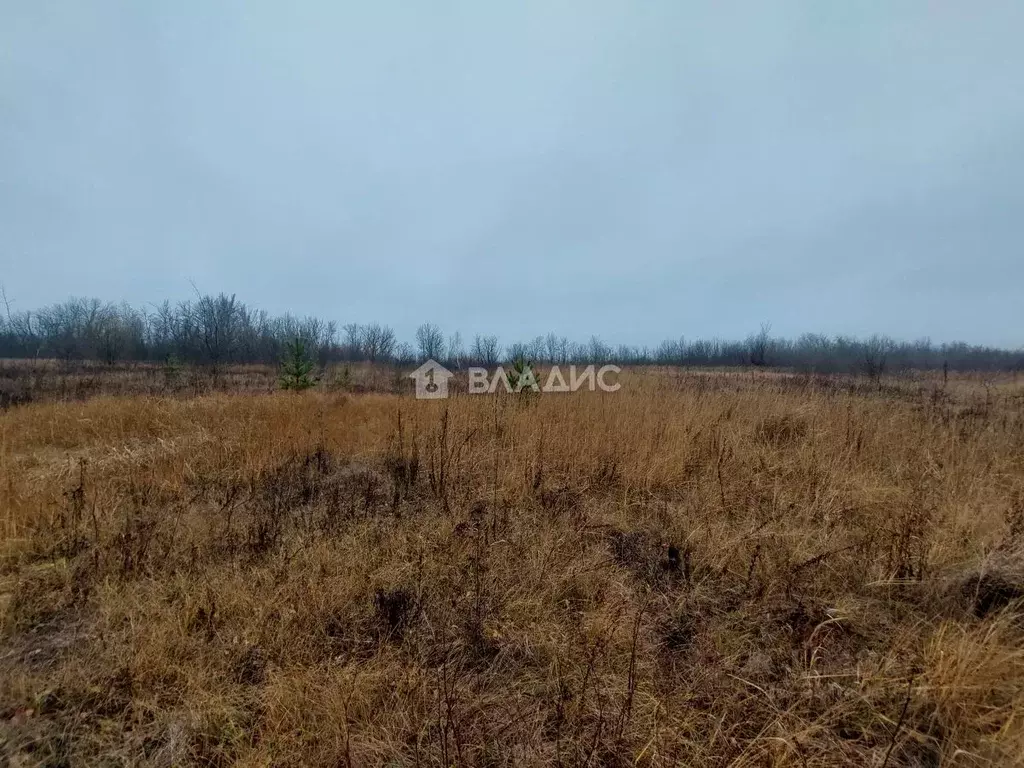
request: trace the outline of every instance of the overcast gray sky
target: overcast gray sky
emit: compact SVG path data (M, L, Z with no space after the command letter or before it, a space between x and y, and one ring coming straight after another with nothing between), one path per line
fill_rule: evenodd
M427 319L449 332L494 332L507 342L552 331L582 340L594 333L611 342L652 343L679 335L742 337L767 319L781 336L810 330L1024 346L1024 2L685 2L678 0L264 1L0 0L0 279L20 310L81 294L137 304L191 296L190 279L204 292L225 291L273 312L316 313L341 322L387 321L406 339Z

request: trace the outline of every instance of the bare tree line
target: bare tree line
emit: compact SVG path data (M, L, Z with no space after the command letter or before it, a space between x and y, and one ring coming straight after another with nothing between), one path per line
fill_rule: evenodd
M553 333L503 345L495 335L476 335L466 343L458 332L448 336L432 322L419 326L412 343L399 340L393 328L379 323L342 325L315 317L276 316L250 307L231 295L198 295L195 299L140 308L77 297L33 311L13 312L5 294L0 293L0 358L55 358L62 361L89 360L107 362L176 360L215 367L236 363L277 363L287 343L299 337L321 364L340 361L363 361L407 365L430 357L454 368L470 365L490 366L519 359L540 363L614 363L625 365L712 366L770 366L801 371L862 373L874 377L889 371L912 369L986 370L1024 370L1024 352L961 343L899 342L880 335L867 338L805 334L794 340L773 337L767 323L743 340L670 338L655 347L608 344L595 335L583 343Z

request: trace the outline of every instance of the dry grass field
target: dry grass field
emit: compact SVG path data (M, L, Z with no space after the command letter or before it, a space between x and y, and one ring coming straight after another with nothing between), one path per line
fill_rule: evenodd
M1024 766L1024 390L1024 382L960 377L889 381L882 386L767 374L699 374L651 370L626 372L620 392L459 397L429 402L389 393L231 393L103 396L17 405L0 414L0 765L676 766Z

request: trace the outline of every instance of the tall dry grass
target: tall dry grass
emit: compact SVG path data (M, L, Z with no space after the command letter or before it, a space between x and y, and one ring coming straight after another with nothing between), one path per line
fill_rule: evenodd
M0 600L4 613L0 675L0 752L14 764L279 765L1024 765L1024 654L1018 601L1024 594L1024 398L1014 382L980 385L968 379L853 389L826 379L633 371L617 393L459 398L429 403L391 395L295 394L109 398L22 406L0 415Z

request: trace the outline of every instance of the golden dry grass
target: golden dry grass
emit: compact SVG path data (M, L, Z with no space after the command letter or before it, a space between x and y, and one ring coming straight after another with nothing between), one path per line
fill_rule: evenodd
M457 397L437 403L384 394L213 394L189 399L141 396L22 406L0 415L0 607L4 612L0 667L0 756L13 764L276 765L921 765L1024 765L1024 631L1017 612L1024 587L1024 399L1016 382L918 381L852 392L825 379L633 371L616 394Z

